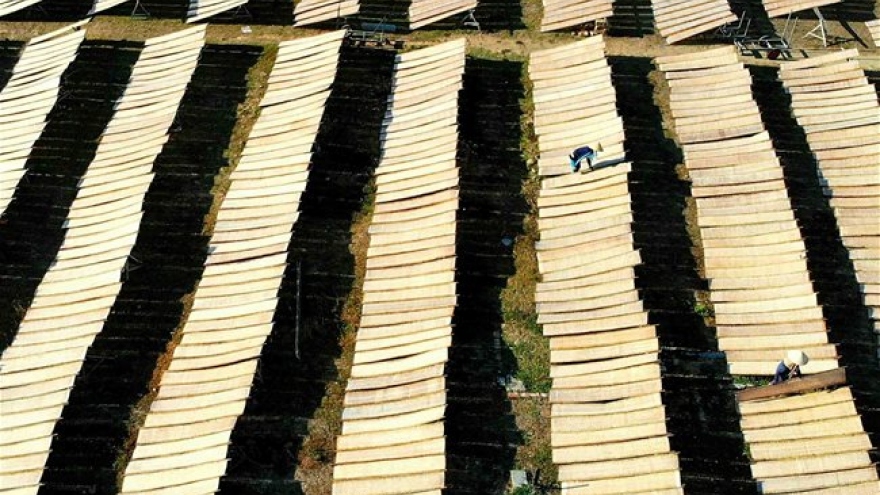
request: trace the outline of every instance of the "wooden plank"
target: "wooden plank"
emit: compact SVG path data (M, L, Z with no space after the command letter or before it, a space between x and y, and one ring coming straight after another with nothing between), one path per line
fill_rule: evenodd
M587 480L592 481L605 479L617 481L619 487L626 489L622 482L625 478L670 471L678 469L678 460L676 455L671 453L661 454L651 454L639 456L633 455L624 458L629 452L624 451L617 454L623 458L606 461L575 464L560 461L560 480L566 479ZM663 449L668 440L664 438L653 441L652 449L639 449L649 452ZM645 484L640 484L637 488L646 488ZM574 450L572 457L576 455ZM635 490L637 486L631 486Z
M800 475L805 476L825 472L851 469L872 465L867 452L851 452L822 456L814 456L801 458L759 462L752 465L752 473L757 479L791 475Z
M842 435L843 436L817 439L808 439L796 441L785 441L761 443L750 442L751 457L755 462L770 461L777 459L806 457L851 452L864 452L872 449L871 443L866 434Z
M616 461L620 463L617 473L641 474L647 470L654 471L659 470L657 465L652 466L648 459L641 459L642 463L647 464L639 468L634 467L633 472L624 468L632 464L632 458L638 459L644 456L658 455L662 456L669 451L669 440L664 436L651 438L594 445L581 445L554 449L554 462L558 464L587 463L584 467L585 473L602 471L599 466L607 466ZM665 459L676 458L675 454L666 454ZM663 466L667 465L664 461Z
M845 368L837 368L837 369L800 378L787 381L779 384L753 388L743 390L736 392L738 402L742 402L778 396L788 395L846 384L846 375Z
M433 452L442 451L444 447L445 440L441 437L388 446L385 448L376 448L356 450L337 450L335 460L337 464L347 464L409 458L417 458L424 457Z
M820 490L872 481L876 484L877 473L875 467L863 467L849 470L840 470L824 473L814 473L809 476L793 476L769 478L762 480L762 485L766 493L795 493L807 490Z

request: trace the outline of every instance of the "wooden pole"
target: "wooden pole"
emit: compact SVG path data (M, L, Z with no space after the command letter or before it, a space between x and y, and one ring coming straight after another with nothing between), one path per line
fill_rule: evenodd
M800 393L846 384L846 376L844 368L836 368L836 369L799 378L795 378L779 384L745 389L735 393L739 402Z
M295 335L295 358L300 359L299 339L300 333L301 307L301 260L297 260L296 298L296 312Z

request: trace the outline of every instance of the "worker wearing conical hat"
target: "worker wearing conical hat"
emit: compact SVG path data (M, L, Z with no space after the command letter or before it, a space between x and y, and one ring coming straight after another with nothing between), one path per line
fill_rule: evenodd
M795 377L802 376L801 367L807 364L809 360L808 356L803 352L799 350L791 350L786 353L786 355L778 365L776 369L774 378L771 384L776 384L781 383Z

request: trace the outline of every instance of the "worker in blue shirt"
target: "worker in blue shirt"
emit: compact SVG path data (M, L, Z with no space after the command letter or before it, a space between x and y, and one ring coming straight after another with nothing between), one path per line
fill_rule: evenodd
M597 158L598 152L589 146L584 146L573 150L569 156L570 164L573 173L580 171L583 162L586 161L590 170L592 170L593 161Z
M771 384L775 385L786 381L794 377L800 377L802 374L800 367L807 364L809 360L808 356L803 351L793 350L787 353L785 357L777 366L773 380Z

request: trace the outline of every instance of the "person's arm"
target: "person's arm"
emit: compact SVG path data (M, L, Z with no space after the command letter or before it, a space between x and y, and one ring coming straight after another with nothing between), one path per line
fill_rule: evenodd
M795 366L791 369L790 376L791 377L801 377L802 375L799 365L793 365Z

